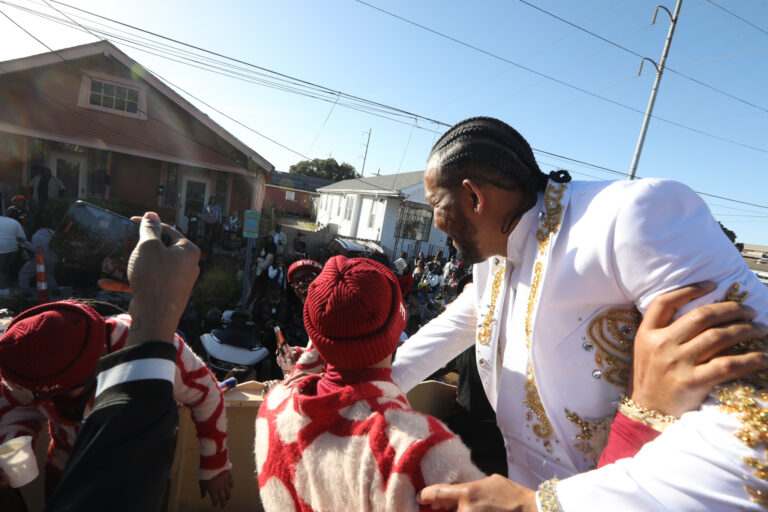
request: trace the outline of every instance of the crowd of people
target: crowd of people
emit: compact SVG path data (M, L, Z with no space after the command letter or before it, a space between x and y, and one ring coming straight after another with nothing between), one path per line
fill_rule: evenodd
M286 269L278 230L258 248L252 313L277 324L288 314L287 291L293 289L307 340L281 352L281 369L265 398L256 421L255 460L262 504L266 510L507 510L547 512L565 510L763 510L767 503L768 360L763 340L768 333L768 291L752 274L695 192L673 181L645 179L639 182L572 182L566 172L541 173L528 143L515 129L494 118L472 118L455 125L435 143L426 167L425 190L437 227L453 237L448 256L401 255L389 266L370 258L333 257L323 263L301 258ZM34 431L42 420L54 423L48 510L160 510L170 469L179 402L194 405L201 448L201 484L215 504L225 505L232 493L221 392L212 377L174 333L198 273L199 249L151 212L141 218L140 239L127 267L132 298L128 313L103 317L95 307L77 301L48 304L18 315L0 340L0 442ZM404 393L450 362L459 371L458 404L462 412L444 422L411 409Z

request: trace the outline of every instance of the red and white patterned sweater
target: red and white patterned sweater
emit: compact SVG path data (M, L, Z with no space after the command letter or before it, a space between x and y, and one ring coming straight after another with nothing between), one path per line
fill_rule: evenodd
M261 498L266 511L318 511L431 510L417 505L416 495L423 487L437 483L458 483L484 478L484 474L472 464L469 451L455 435L437 419L412 410L401 390L391 379L389 369L371 369L353 372L306 373L321 368L315 350L310 350L299 362L291 376L270 391L260 409L256 425L255 455Z
M230 469L226 443L227 431L223 397L215 378L202 361L177 335L174 341L177 351L174 385L174 397L180 403L190 407L200 445L200 457L199 476L200 480L208 480ZM58 473L63 471L77 433L79 422L72 422L60 417L49 398L35 403L31 391L2 382L0 389L0 442L22 435L37 435L44 423L48 423L52 441L48 451L48 467ZM105 318L110 335L109 346L105 348L105 354L124 348L131 320L128 314ZM89 413L93 400L92 396L83 417Z

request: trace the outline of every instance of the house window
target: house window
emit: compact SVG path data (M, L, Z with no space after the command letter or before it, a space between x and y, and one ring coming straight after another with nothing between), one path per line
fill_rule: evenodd
M429 238L430 229L432 225L433 212L430 208L414 203L403 202L399 210L395 231L395 238L409 239L421 241L427 241Z
M354 196L348 196L346 199L344 218L346 220L351 220L352 215L352 211L354 203Z
M227 198L228 182L229 177L227 173L217 172L215 178L215 190L214 194L216 198L216 202L220 207L224 212Z
M295 192L293 191L286 191L285 194L285 199L289 201L295 201Z
M163 206L174 208L178 207L179 191L178 193L179 175L179 165L174 163L166 163L162 202Z
M340 214L341 210L341 204L342 200L341 196L337 196L336 201L336 216L337 218Z
M137 82L118 78L89 71L83 75L78 102L79 106L146 120L146 88Z
M369 217L368 228L374 228L375 226L377 212L379 204L379 202L375 200L373 200L371 206L370 216Z

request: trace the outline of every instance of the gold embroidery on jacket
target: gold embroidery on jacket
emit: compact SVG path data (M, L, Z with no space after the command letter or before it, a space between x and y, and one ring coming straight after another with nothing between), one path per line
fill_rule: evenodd
M538 288L541 281L543 267L542 262L538 261L534 267L534 272L530 291L527 306L527 313L525 323L526 347L530 349L531 343L532 328L531 324Z
M739 439L748 447L763 450L763 458L768 457L768 410L764 405L768 400L768 391L764 388L758 391L753 385L735 383L724 387L720 388L717 399L721 410L737 416L743 427L734 434ZM745 463L753 469L757 477L768 482L768 467L765 462L753 457L744 457ZM751 500L760 504L768 509L768 495L765 491L745 486L745 490L749 493Z
M532 366L529 364L527 380L525 387L526 391L526 397L524 402L529 409L535 414L539 421L539 423L534 424L532 428L534 432L539 438L546 439L550 437L553 431L552 426L547 416L539 395Z
M738 343L717 355L737 355L766 350L766 346L764 340L759 338L753 338L747 341ZM748 375L740 379L739 381L755 386L759 389L763 389L768 383L768 371L763 370L759 370ZM727 291L723 302L733 301L731 302L743 303L750 292L746 291L739 293L740 287L739 283L733 283Z
M495 273L492 285L490 306L488 311L478 332L477 338L480 344L487 344L490 339L492 328L492 322L496 306L497 299L500 292L501 287L505 270L505 265L502 265Z
M595 469L602 453L607 444L610 431L610 427L614 418L613 414L594 421L586 420L582 419L576 412L573 412L566 408L565 413L566 417L569 421L580 429L580 433L576 435L577 442L573 445L576 449L585 454L584 461L590 464L590 469Z
M623 309L611 309L594 316L587 328L587 336L596 348L595 355L595 361L608 382L623 389L627 386L631 367L633 344L636 333L642 319L641 315L637 310Z
M539 256L543 256L549 244L552 235L556 234L560 227L564 210L562 199L568 184L561 184L549 183L546 188L544 196L544 202L545 214L536 233L536 238L538 242ZM538 418L539 422L533 425L533 431L538 437L547 440L552 434L553 430L540 398L536 383L532 365L530 361L531 356L529 351L529 365L526 384L526 396L524 402L531 412ZM535 265L528 299L525 323L526 346L530 351L532 336L532 318L543 273L543 264L540 260ZM552 451L551 442L545 441L545 447L548 452Z
M565 183L559 184L549 183L546 188L544 196L544 201L545 215L536 234L537 241L539 242L539 252L542 256L550 240L550 235L556 234L561 224L564 207L562 203L562 198L567 187Z

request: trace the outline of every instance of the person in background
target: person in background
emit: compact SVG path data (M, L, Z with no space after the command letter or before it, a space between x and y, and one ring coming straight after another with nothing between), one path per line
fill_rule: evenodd
M129 309L135 320L122 348L99 359L92 411L81 425L59 484L47 503L46 510L50 512L90 510L160 511L163 503L174 455L175 436L178 422L178 407L174 396L177 350L174 343L174 333L199 271L198 264L199 250L176 230L162 224L155 213L147 213L142 220L139 243L132 253L128 274L130 287L121 289L133 293ZM170 240L167 246L161 241L161 232Z
M413 267L415 270L417 266L419 262L422 262L426 266L426 262L425 258L424 253L420 251L415 259L414 259L413 263Z
M26 204L26 198L22 195L18 194L12 197L12 205L6 211L5 216L18 221L22 226L27 236L29 236L31 232L31 216Z
M59 480L76 437L79 424L92 408L96 383L94 378L100 358L125 347L135 321L134 315L120 314L103 318L92 306L73 300L67 300L34 307L16 316L0 339L0 374L2 378L0 404L0 443L23 434L36 437L42 426L48 424L51 434L51 442L45 473L46 496L50 496ZM200 444L199 480L202 495L210 494L213 505L227 502L231 486L230 465L226 444L227 433L222 394L214 377L204 364L177 335L173 340L175 355L174 398L190 408ZM152 315L162 315L174 304L153 311ZM137 328L142 329L140 318Z
M205 225L205 234L206 238L210 238L211 243L215 239L222 221L222 217L221 206L217 204L216 196L210 196L208 204L204 206L203 217Z
M368 259L335 256L327 262L322 272L310 286L304 312L305 324L315 350L327 365L322 373L312 373L300 368L271 389L259 411L256 427L255 455L261 498L266 512L292 510L352 510L361 512L379 510L417 511L416 493L427 484L441 482L462 482L483 475L471 462L467 448L438 420L412 410L402 392L390 378L391 357L406 321L406 314L397 280L388 267Z
M286 288L287 283L286 281L284 259L282 255L278 255L273 262L267 269L268 286L275 286L279 288L282 293Z
M52 175L51 169L47 167L35 164L32 168L32 173L38 173L30 182L30 186L32 191L32 201L35 208L35 212L39 212L48 200L63 197L66 187L60 179Z
M445 264L443 270L443 277L444 281L447 281L451 272L452 271L457 269L456 257L453 255L449 257L449 260Z
M272 237L273 242L275 246L277 255L282 255L284 251L284 248L287 243L287 235L282 231L282 227L279 223L275 227L274 231L270 233Z
M418 285L421 281L426 271L425 264L424 260L417 259L415 265L413 273L413 285L418 288Z
M9 281L9 274L19 249L20 244L26 243L26 236L20 223L12 218L11 217L0 217L0 296L7 296L10 294Z
M393 265L395 274L396 274L401 291L404 297L408 296L413 284L414 277L408 270L408 265L405 258L401 256L400 258L395 261Z
M48 290L55 291L58 287L54 274L55 265L58 261L58 257L54 251L50 250L49 245L54 232L52 228L47 225L47 220L40 214L40 226L34 234L29 242L25 244L25 248L35 254L38 247L42 248L45 266L46 279ZM36 258L35 257L25 262L19 273L18 280L21 287L26 290L30 290L36 287L36 277L37 271Z
M302 306L306 300L309 286L319 274L322 270L323 266L319 262L309 259L303 259L297 261L290 265L287 274L287 279L293 290L300 301Z

